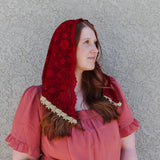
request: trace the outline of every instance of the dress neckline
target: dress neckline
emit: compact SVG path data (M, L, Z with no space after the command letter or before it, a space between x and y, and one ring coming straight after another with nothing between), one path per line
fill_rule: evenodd
M79 120L83 120L92 119L97 117L101 117L97 112L92 109L88 109L86 110L82 110L76 111L77 116L81 119Z

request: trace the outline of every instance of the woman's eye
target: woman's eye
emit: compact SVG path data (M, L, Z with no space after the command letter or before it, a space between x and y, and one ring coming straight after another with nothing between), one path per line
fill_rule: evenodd
M89 40L86 40L85 43L88 44L89 42Z

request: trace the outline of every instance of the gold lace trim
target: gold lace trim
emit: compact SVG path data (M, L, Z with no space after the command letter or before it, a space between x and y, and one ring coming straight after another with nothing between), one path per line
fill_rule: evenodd
M60 116L64 119L69 121L71 123L75 123L76 125L77 121L77 120L69 116L61 110L59 109L54 105L50 102L44 97L43 98L42 94L40 100L42 104L46 106L46 108L50 109L53 113L55 113L59 116ZM123 104L121 102L117 103L113 101L112 100L112 99L104 95L104 96L108 101L116 106L120 106L119 107Z
M112 99L104 95L104 96L108 101L116 106L120 106L118 107L122 106L122 103L121 102L117 103L113 101L112 100Z
M77 121L77 120L69 116L61 110L59 109L45 98L45 97L41 95L41 96L40 100L42 104L46 106L46 108L50 109L53 113L55 113L59 116L60 116L64 119L69 121L71 123L75 123L76 125Z

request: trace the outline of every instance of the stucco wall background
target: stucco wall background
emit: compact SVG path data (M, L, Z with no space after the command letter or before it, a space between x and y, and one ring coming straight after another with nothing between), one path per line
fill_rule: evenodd
M115 77L121 85L123 89L134 116L141 122L141 127L136 133L136 147L139 160L158 160L160 156L160 112L159 108L160 104L160 0L72 0L68 1L64 0L15 0L0 0L0 127L0 160L11 160L11 150L4 140L9 133L11 129L13 117L22 94L27 87L34 85L41 84L41 74L51 36L58 25L65 20L73 18L85 18L91 21L96 27L103 50L103 70L107 73Z

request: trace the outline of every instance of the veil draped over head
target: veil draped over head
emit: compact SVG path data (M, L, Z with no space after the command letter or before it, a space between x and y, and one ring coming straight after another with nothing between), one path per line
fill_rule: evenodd
M76 65L76 59L75 55L76 51L76 46L74 38L76 26L79 21L84 19L77 19L75 20L68 20L59 25L57 29L55 31L52 37L49 47L48 52L45 63L42 78L42 88L41 103L44 105L54 113L61 117L65 120L71 123L77 123L77 117L75 109L76 97L74 90L76 83L75 71ZM104 90L104 94L108 97L109 97L116 102L120 102L118 101L116 93L111 90L108 93L108 89ZM107 78L106 74L104 77Z

